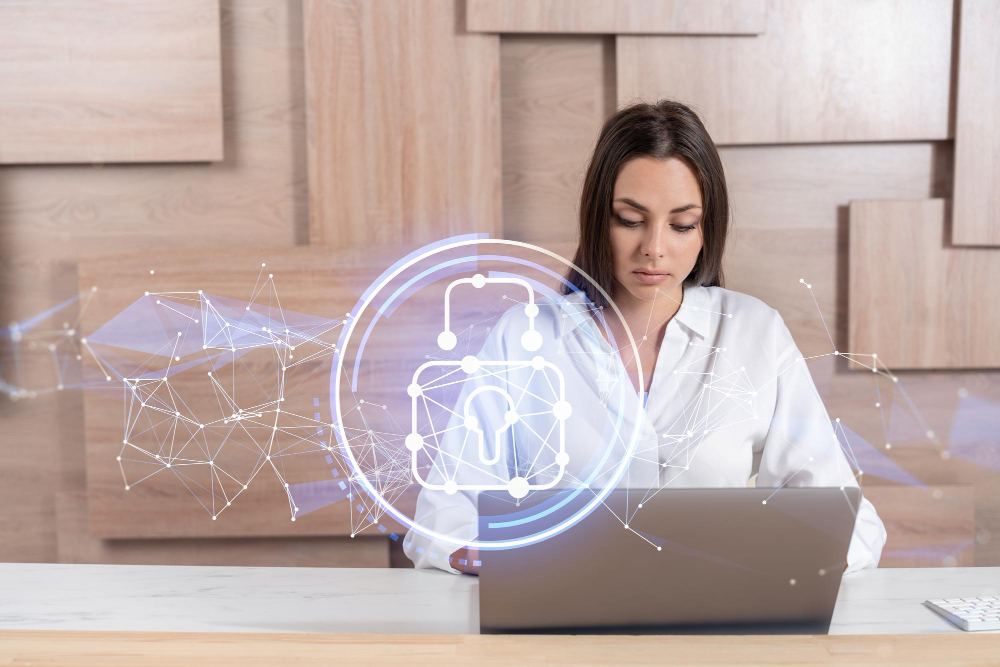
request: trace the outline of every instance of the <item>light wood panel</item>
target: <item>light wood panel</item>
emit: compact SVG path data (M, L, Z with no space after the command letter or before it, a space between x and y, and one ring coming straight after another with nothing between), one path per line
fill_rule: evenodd
M0 163L81 163L206 161L223 159L219 11L219 0L178 0L167 5L155 0L48 1L8 0L0 4Z
M480 231L498 235L500 228L499 38L495 35L464 33L464 0L427 3L306 0L305 9L310 221L312 243L340 247L392 242L418 246L455 234Z
M0 280L0 322L16 321L53 306L78 292L76 259L110 252L147 251L158 248L231 247L254 245L288 245L307 240L305 136L301 7L283 0L221 1L222 62L226 155L221 163L175 165L97 165L93 167L46 165L0 167ZM0 504L19 509L0 516L0 559L7 561L57 561L56 492L85 491L82 395L62 393L14 404L0 398L0 427L14 442L33 443L31 447L0 447Z
M852 351L877 353L884 364L894 369L919 368L1000 368L1000 347L996 343L996 333L1000 323L1000 301L986 297L991 286L1000 281L1000 248L946 247L948 207L944 199L903 201L854 201L850 207L850 285L849 340Z
M87 499L83 492L57 493L58 561L62 563L93 563L102 564L271 567L278 566L301 567L355 567L362 563L365 567L389 567L389 542L383 536L334 537L303 537L265 538L109 540L92 537L88 534Z
M952 4L950 0L927 0L917 3L895 0L872 3L865 0L768 0L766 32L757 38L624 36L617 37L618 100L624 102L636 99L672 98L695 106L717 144L739 144L942 139L950 137L949 100L952 42Z
M580 191L593 147L605 117L614 109L614 38L591 36L584 37L514 36L501 40L501 89L503 165L503 234L505 238L543 245L577 240Z
M994 665L1000 648L1000 635L965 633L917 635L745 635L738 636L532 635L354 635L318 634L94 632L0 630L0 659L10 662L49 663L93 667L132 666L140 656L144 664L159 665L200 662L228 665L295 661L298 665L328 665L333 654L339 662L362 665L380 665L397 658L413 665L435 665L456 661L485 666L512 665L649 664L670 656L671 661L686 664L833 664L844 665L873 664L909 667L959 662L965 665Z
M123 480L116 458L122 449L123 421L122 385L117 373L130 373L127 354L111 374L113 392L88 391L84 398L88 509L91 536L110 538L307 535L351 535L353 502L337 501L290 522L290 507L281 479L267 466L227 505L214 521L203 493L191 490L201 480L192 472L188 483L169 475L159 475L137 484L138 474ZM278 319L278 310L266 310L269 304L279 303L290 325L296 312L315 317L342 318L382 268L369 252L303 248L231 249L222 258L216 250L172 251L92 258L80 261L80 280L99 288L81 326L90 335L148 292L198 292L250 302L252 293L264 289L252 311ZM280 407L289 416L280 425L276 450L285 453L278 468L294 494L301 484L329 481L335 484L330 467L343 467L326 462L323 447L330 442L330 353L283 373L285 402ZM192 415L216 414L216 392L204 377L205 364L173 376L169 382ZM267 348L242 356L235 382L240 394L249 393L258 381L264 392L270 392L271 351ZM251 442L235 433L229 436L235 447L226 465L241 466L257 459ZM145 326L134 317L120 325L125 340L142 340ZM122 351L91 342L98 355L106 361ZM377 516L388 532L402 530L398 524ZM340 329L324 335L312 334L326 342L336 342ZM133 444L149 447L139 428ZM398 500L401 508L413 503L412 493ZM291 416L297 414L311 419L318 412L320 425ZM137 367L150 355L146 351L133 359ZM180 364L188 363L198 355L181 354ZM310 356L321 354L318 347L299 352ZM190 333L201 340L200 326ZM304 436L299 424L311 424ZM266 283L272 274L274 291ZM312 434L316 428L324 428L324 434ZM339 468L341 478L350 472Z
M1000 245L1000 195L996 186L1000 179L1000 130L997 123L997 105L1000 100L1000 39L1000 4L990 0L961 0L960 5L960 37L957 73L955 149L955 192L951 238L953 243L968 245Z
M766 24L764 0L487 0L467 0L466 26L469 31L508 33L569 33L736 34L751 35L763 32Z
M937 487L883 486L864 484L864 495L875 507L889 535L878 567L900 567L973 566L975 562L975 499L973 486L943 486Z

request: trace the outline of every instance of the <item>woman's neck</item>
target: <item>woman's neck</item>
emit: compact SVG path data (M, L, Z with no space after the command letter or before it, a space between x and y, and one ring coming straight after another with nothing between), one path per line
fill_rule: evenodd
M659 347L661 338L666 325L679 309L683 299L683 287L680 283L668 293L658 289L652 299L640 299L623 289L615 290L623 294L614 298L637 345L645 340Z

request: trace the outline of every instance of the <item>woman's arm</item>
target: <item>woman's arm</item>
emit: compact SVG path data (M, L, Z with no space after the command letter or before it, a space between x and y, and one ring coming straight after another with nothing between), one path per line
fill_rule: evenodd
M775 405L769 431L764 441L757 484L764 487L794 486L859 487L858 482L838 439L825 407L800 352L781 317L775 312L774 338L777 379ZM886 538L886 531L872 504L862 497L847 557L847 571L877 566Z

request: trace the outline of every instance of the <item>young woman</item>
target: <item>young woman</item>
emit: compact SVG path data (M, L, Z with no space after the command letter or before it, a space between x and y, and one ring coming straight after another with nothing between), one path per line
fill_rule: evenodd
M584 181L580 209L580 241L574 262L610 295L625 319L606 318L634 392L639 388L638 367L642 369L646 421L640 464L652 465L660 486L693 487L745 486L756 470L756 486L858 486L799 350L778 312L755 298L723 288L722 260L730 216L726 182L716 147L697 115L684 104L665 101L634 104L613 114L603 125ZM421 490L414 522L442 533L471 538L476 521L474 495ZM847 571L877 566L886 537L885 530L871 503L863 498L847 558ZM471 571L474 554L430 541L411 529L403 548L416 566ZM736 406L722 417L709 415L692 430L691 409L705 393L732 400ZM514 348L515 331L500 321L487 341L490 355ZM568 277L597 307L607 305L600 292L575 272ZM568 336L557 321L542 322L550 337ZM624 326L638 343L638 361L632 351ZM662 436L675 444L664 451ZM497 474L504 474L506 462L500 461Z

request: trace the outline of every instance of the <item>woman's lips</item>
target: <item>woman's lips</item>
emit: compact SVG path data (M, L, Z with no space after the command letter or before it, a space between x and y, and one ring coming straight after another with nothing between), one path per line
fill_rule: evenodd
M657 284L662 282L668 278L670 274L668 273L653 273L637 270L632 272L635 277L641 282L645 284Z

